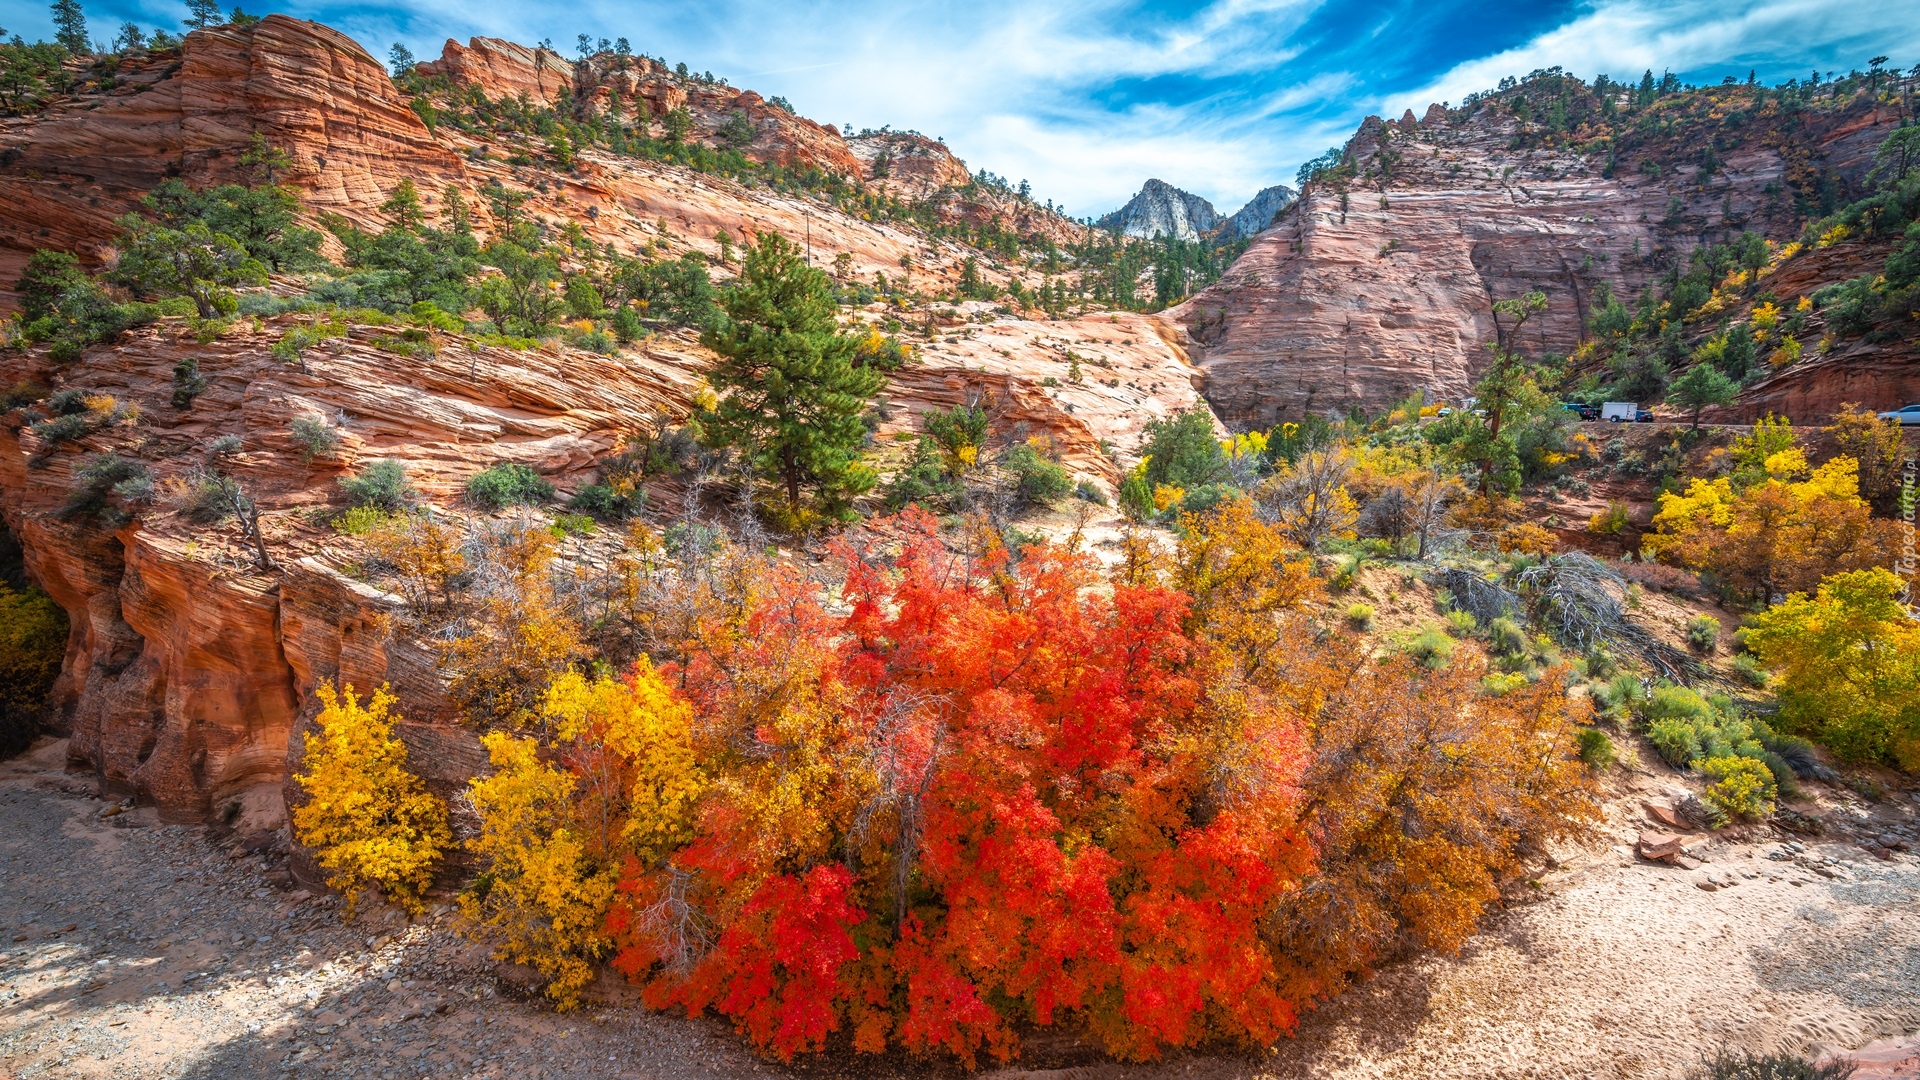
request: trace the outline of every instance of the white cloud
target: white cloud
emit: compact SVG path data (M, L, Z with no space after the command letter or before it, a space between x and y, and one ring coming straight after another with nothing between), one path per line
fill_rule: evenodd
M1347 137L1367 112L1390 116L1493 86L1502 77L1557 64L1586 78L1602 72L1623 79L1670 68L1696 80L1751 66L1776 79L1817 65L1844 70L1878 53L1920 60L1920 10L1916 0L1843 4L1827 0L1596 0L1565 23L1516 47L1459 64L1416 87L1385 86L1358 64L1398 43L1392 9L1383 9L1368 41L1308 43L1301 29L1341 0L1218 0L1173 16L1153 15L1136 0L979 0L961 5L943 0L715 0L635 6L622 0L581 0L562 9L528 0L479 5L451 0L391 0L376 7L361 0L291 0L281 10L338 25L382 58L395 39L430 59L447 37L498 36L531 43L548 36L569 53L575 33L629 38L637 50L712 71L767 94L782 94L817 121L912 129L941 137L973 167L1032 182L1035 192L1085 216L1117 207L1151 175L1203 195L1228 213L1269 183L1291 183L1295 165ZM90 0L96 37L129 16L148 26L180 17L172 0ZM28 36L48 32L37 9L5 21Z
M1492 87L1503 77L1557 65L1586 79L1604 73L1618 80L1636 80L1649 69L1657 76L1669 69L1699 79L1756 67L1775 81L1819 67L1841 70L1863 66L1871 54L1913 58L1920 53L1920 8L1910 2L1841 4L1826 0L1771 0L1743 5L1716 0L1625 0L1599 4L1583 15L1516 48L1456 65L1424 88L1408 93L1383 94L1375 99L1375 111L1421 110L1431 100L1457 102L1470 93Z

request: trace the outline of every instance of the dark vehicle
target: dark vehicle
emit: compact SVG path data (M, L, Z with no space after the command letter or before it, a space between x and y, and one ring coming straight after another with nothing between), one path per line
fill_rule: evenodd
M1596 406L1572 402L1561 403L1563 409L1577 414L1582 421L1597 420L1600 414L1600 409Z
M1643 408L1636 411L1635 422L1653 422L1655 417L1652 411Z

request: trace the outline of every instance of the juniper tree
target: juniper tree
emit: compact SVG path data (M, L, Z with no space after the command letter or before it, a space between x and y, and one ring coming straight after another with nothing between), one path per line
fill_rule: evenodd
M855 364L856 341L838 332L834 293L827 273L805 265L798 247L776 233L762 233L746 254L736 283L722 296L720 316L702 333L702 341L722 357L708 379L723 395L705 426L717 443L740 448L757 468L784 486L789 512L798 511L804 489L817 490L831 506L870 489L875 476L858 460L867 432L863 416L885 379L878 371Z

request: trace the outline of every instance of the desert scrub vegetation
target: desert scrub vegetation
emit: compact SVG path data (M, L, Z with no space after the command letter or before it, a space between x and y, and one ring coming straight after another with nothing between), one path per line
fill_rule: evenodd
M407 478L404 464L391 458L373 461L357 474L339 480L339 486L354 507L374 510L389 514L397 514L411 507L419 495Z
M466 500L483 510L497 510L508 506L541 504L554 496L554 486L528 466L504 462L486 469L469 478L465 486Z
M972 1061L1012 1057L1024 1025L1071 1026L1127 1059L1219 1039L1264 1043L1291 1029L1299 1009L1407 943L1456 949L1538 842L1588 829L1596 807L1575 734L1585 710L1556 670L1491 697L1478 649L1463 648L1443 671L1394 657L1360 663L1340 630L1330 640L1312 609L1321 588L1289 536L1242 499L1189 522L1170 558L1125 564L1107 581L1091 559L1039 541L1014 551L980 515L948 546L932 516L911 509L892 523L905 547L837 546L831 608L818 582L709 526L682 521L664 537L636 523L596 578L556 588L550 532L536 520L399 518L374 532L419 634L440 643L453 699L484 736L495 770L472 785L483 870L461 896L473 932L503 955L546 972L554 1001L569 1006L599 961L639 982L650 1005L724 1015L765 1051L785 1059L844 1039L865 1052L896 1048ZM1176 974L1194 993L1172 1001L1151 989ZM1120 785L1079 785L1081 774L1129 778ZM1025 733L1016 745L987 733L1010 725ZM1193 749L1175 754L1147 726Z
M67 615L45 593L33 588L16 590L0 579L0 759L23 751L32 743L46 698L64 660L68 625Z
M425 909L423 897L440 857L453 844L445 806L407 769L407 747L393 736L392 695L383 685L362 706L350 685L338 693L329 681L316 690L322 707L304 741L303 770L293 777L307 797L292 813L293 831L328 875L328 884L342 892L350 918L363 890L374 888L391 901L417 914Z

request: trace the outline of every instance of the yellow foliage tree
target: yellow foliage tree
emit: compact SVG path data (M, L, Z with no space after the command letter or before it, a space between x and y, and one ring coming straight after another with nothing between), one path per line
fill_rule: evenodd
M580 990L593 978L590 963L612 944L603 929L617 879L616 868L609 860L592 858L586 833L575 819L577 781L571 772L541 761L537 742L495 731L483 736L495 774L472 781L469 794L483 825L479 836L467 842L470 849L487 861L488 868L461 897L462 912L475 927L491 932L497 958L532 966L550 979L546 992L562 1010L578 1006Z
M1885 522L1873 522L1866 502L1858 496L1856 462L1840 456L1810 471L1800 450L1792 448L1768 454L1762 466L1766 478L1739 491L1728 477L1693 480L1684 493L1663 493L1653 523L1657 531L1643 538L1643 551L1668 561L1710 573L1762 603L1780 593L1811 590L1824 576L1881 562L1890 542ZM1806 473L1805 480L1786 479Z
M546 689L539 715L555 740L545 759L537 741L494 731L483 738L496 772L471 784L471 797L483 827L468 847L485 860L488 868L461 900L471 925L494 939L499 957L532 966L550 979L546 992L563 1009L574 1007L592 974L591 962L611 946L605 925L620 875L630 859L649 867L692 838L696 803L707 786L692 747L692 712L643 658L626 681L564 673Z
M1747 645L1778 678L1781 725L1822 740L1849 758L1887 761L1911 772L1920 772L1920 626L1900 606L1901 579L1878 567L1836 575L1821 583L1815 597L1797 593L1753 619L1742 635Z
M394 902L416 913L423 910L422 894L430 884L434 866L452 841L444 802L427 791L418 777L407 770L407 747L393 737L392 694L383 685L362 708L350 685L339 695L329 681L316 691L323 706L315 721L318 730L305 735L305 771L294 777L310 799L293 811L293 827L299 840L314 851L316 861L328 872L328 884L344 893L350 918L361 890L374 886Z

